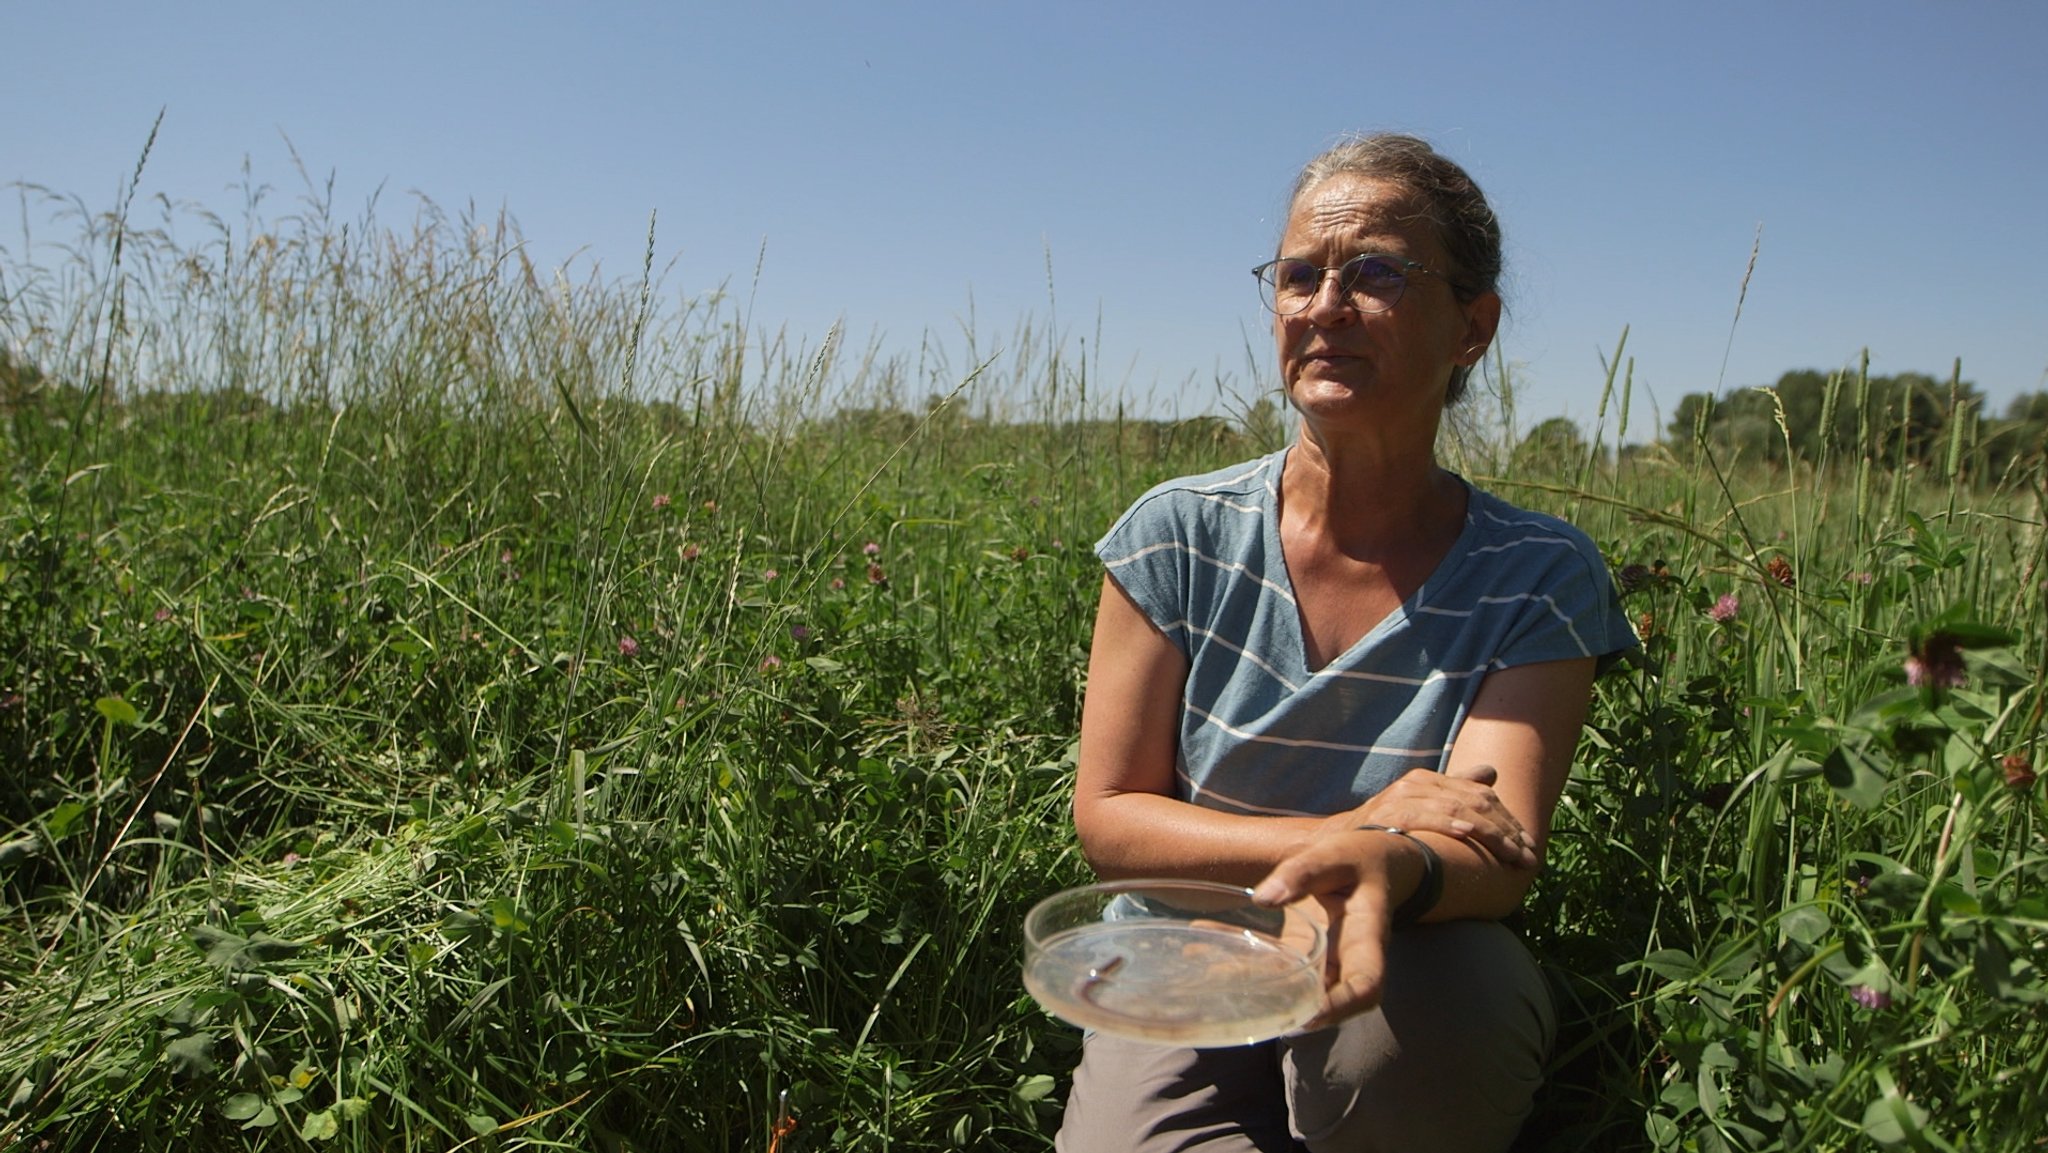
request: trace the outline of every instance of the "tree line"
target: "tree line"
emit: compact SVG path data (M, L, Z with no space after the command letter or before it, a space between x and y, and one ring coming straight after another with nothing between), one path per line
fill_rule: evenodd
M1804 368L1783 373L1772 386L1735 388L1722 395L1695 392L1683 396L1665 429L1664 449L1684 459L1705 448L1723 462L1785 466L1790 460L1814 466L1822 461L1867 458L1880 465L1957 473L1971 483L1994 484L2040 469L2048 457L2048 391L2021 394L1996 413L1974 383L1961 379L1959 371L1944 379L1915 371L1882 377L1852 370L1831 373ZM1582 432L1567 419L1545 420L1520 441L1517 458L1584 456L1587 448ZM1629 446L1624 452L1641 452L1645 446Z

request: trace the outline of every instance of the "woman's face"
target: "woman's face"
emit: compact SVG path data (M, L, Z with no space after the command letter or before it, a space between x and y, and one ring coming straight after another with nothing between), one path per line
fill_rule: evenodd
M1392 308L1374 314L1351 307L1330 273L1303 311L1274 319L1279 366L1288 398L1308 419L1322 421L1362 417L1383 428L1404 418L1425 422L1432 440L1453 367L1478 363L1497 328L1500 300L1490 291L1469 302L1459 302L1443 275L1415 272ZM1414 209L1410 198L1397 184L1340 174L1311 187L1294 203L1279 254L1329 268L1363 253L1383 254L1446 273L1449 263L1433 224Z

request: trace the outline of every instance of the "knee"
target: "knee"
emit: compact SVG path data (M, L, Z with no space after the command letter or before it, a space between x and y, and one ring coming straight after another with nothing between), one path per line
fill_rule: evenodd
M1507 1147L1532 1105L1556 1026L1542 972L1508 930L1491 922L1453 922L1397 932L1389 954L1385 992L1380 1009L1296 1044L1291 1054L1298 1091L1294 1114L1297 1131L1310 1148L1374 1149L1497 1150Z

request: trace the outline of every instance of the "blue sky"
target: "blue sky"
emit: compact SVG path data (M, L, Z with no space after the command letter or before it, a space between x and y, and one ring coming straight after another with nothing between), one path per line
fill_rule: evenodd
M1424 134L1474 172L1504 218L1509 246L1507 355L1517 370L1521 424L1560 414L1591 426L1607 355L1627 325L1637 387L1631 441L1688 392L1768 383L1788 368L1849 366L1867 346L1874 371L1947 373L1955 357L1995 406L2048 385L2048 67L2048 6L2026 0L1668 4L1236 3L537 3L163 4L1 4L0 181L31 181L111 208L160 107L166 115L140 191L236 210L244 160L284 212L301 189L285 139L349 215L380 189L379 219L405 226L416 192L451 210L510 211L540 264L596 260L610 276L637 276L651 212L671 295L750 285L764 251L752 319L814 343L839 319L852 342L914 348L925 335L956 345L970 309L983 346L998 345L1028 316L1089 342L1104 387L1169 416L1216 408L1219 373L1244 397L1272 376L1270 340L1247 269L1271 253L1287 184L1299 164L1345 131L1393 128ZM1763 246L1731 344L1737 296L1760 226ZM0 245L19 256L20 228L0 221Z

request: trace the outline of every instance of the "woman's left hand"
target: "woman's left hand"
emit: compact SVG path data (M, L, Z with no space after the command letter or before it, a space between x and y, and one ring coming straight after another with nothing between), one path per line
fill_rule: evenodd
M1330 823L1355 827L1362 824L1376 824L1414 831L1429 830L1477 844L1497 860L1512 867L1535 869L1540 862L1533 840L1493 788L1499 775L1490 763L1455 767L1443 772L1425 768L1413 769L1357 807L1328 819Z

